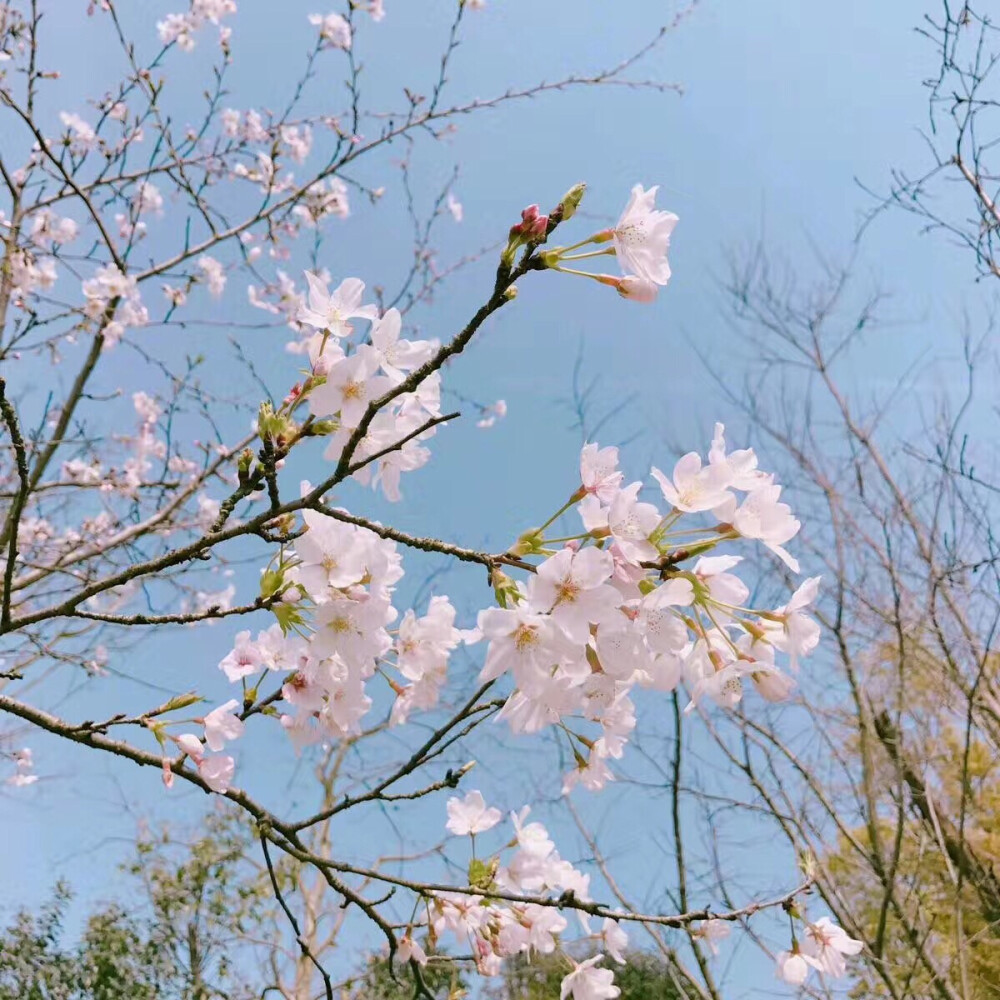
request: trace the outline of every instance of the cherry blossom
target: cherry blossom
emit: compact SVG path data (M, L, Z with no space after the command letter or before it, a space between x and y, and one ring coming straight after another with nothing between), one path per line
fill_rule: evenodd
M34 762L33 753L30 748L24 747L12 752L10 756L14 763L16 769L14 774L8 776L4 783L14 787L25 787L38 781L38 775L34 773Z
M721 471L718 465L703 467L701 458L695 451L685 455L675 465L670 480L655 466L650 472L659 484L664 497L675 509L687 513L711 510L733 496L729 491L730 477L727 470Z
M199 29L207 22L219 25L223 17L236 12L236 0L191 0L191 7L188 13L170 13L161 21L156 24L160 39L164 44L176 43L183 51L190 52L195 46L194 32Z
M361 345L356 352L335 362L331 367L323 383L310 394L310 410L317 416L339 414L342 422L349 427L355 427L371 401L380 397L392 387L393 381L385 375L376 375L380 362L378 351L367 345Z
M264 669L264 658L261 650L257 644L251 641L249 629L238 633L235 638L234 649L220 662L219 667L226 675L228 679L232 682Z
M797 670L800 657L807 655L817 647L820 637L820 626L803 611L816 601L821 577L812 577L805 580L795 591L788 603L776 609L759 622L761 627L775 648L788 654L791 667Z
M730 936L731 928L728 922L717 919L710 919L701 923L696 932L697 936L706 942L711 952L716 957L719 953L718 942L726 939Z
M831 917L825 916L816 921L807 923L805 933L801 946L801 952L818 970L833 977L843 977L847 970L845 956L857 955L863 948L862 942L852 938L840 927L832 922Z
M777 955L775 974L777 978L791 985L798 986L803 985L809 975L810 967L806 958L799 951L782 951Z
M671 234L679 218L670 212L656 210L654 206L658 185L646 190L640 183L633 187L629 202L611 233L614 246L622 271L658 285L667 285L672 272L666 257Z
M574 969L561 981L560 1000L566 1000L571 997L575 1000L612 1000L620 995L620 989L613 984L613 973L609 970L596 968L597 964L603 959L603 955L599 954L579 964L574 963Z
M372 303L360 278L334 279L324 267L354 259L367 216L335 233L352 208L347 184L374 204L386 193L354 172L368 148L402 148L429 124L443 137L462 108L439 96L445 73L430 98L407 89L410 111L383 117L354 101L305 110L298 101L320 50L340 49L356 78L353 28L385 17L383 0L354 0L348 12L308 15L315 32L305 74L287 105L221 107L235 0L191 0L156 23L162 45L189 52L207 24L219 27L220 50L203 122L158 118L160 67L180 53L164 51L87 105L92 119L64 110L55 131L12 165L13 218L1 215L10 303L21 311L12 345L57 364L73 348L82 356L76 379L55 379L52 402L4 396L3 423L13 442L4 629L32 628L32 656L51 659L42 623L73 617L74 627L58 633L59 654L94 678L109 673L118 647L102 638L113 624L214 626L233 638L218 664L233 697L196 690L151 707L43 728L154 766L166 786L195 782L253 813L267 842L307 859L334 813L359 804L446 799L445 831L472 843L445 840L413 857L454 876L453 889L337 862L341 893L362 893L357 912L386 913L397 958L422 966L450 952L492 976L513 956L559 955L572 965L561 984L561 1000L612 1000L621 993L603 959L626 963L631 913L591 903L591 879L606 875L594 860L574 866L527 804L507 815L464 784L475 761L448 769L464 738L487 719L510 728L505 738L551 729L567 764L559 778L563 795L596 794L623 775L641 711L662 722L682 685L693 709L786 701L795 686L789 673L819 647L818 576L804 580L781 607L754 606L741 576L746 539L760 542L798 572L787 545L801 526L751 448L731 450L718 423L707 456L692 451L642 482L625 476L618 449L588 442L571 462L555 496L522 498L529 517L511 539L424 538L420 524L389 526L351 512L382 505L358 500L359 484L399 501L403 475L426 465L449 393L463 400L479 427L492 427L508 408L465 400L442 381L484 321L538 273L582 273L633 301L651 303L672 275L667 257L677 217L654 206L658 188L636 185L618 224L564 248L549 243L580 206L586 185L575 185L550 214L530 203L510 230L483 305L440 341L410 338L420 306L450 272L418 233L418 258L398 291L380 274ZM212 305L246 271L248 300L296 357L281 376L246 358L252 386L267 378L267 399L232 431L213 419L215 401L247 403L201 386L201 358L172 341L201 321L187 310ZM348 794L328 786L320 814L278 821L252 791L232 794L236 765L231 744L257 730L285 735L296 752L316 743L337 762L373 735L403 750L398 774L377 750ZM824 916L779 958L779 975L801 984L810 968L838 977L862 946ZM402 603L403 555L405 548L459 559L477 572L455 602L443 593ZM93 375L99 352L146 325L133 344L146 384L120 388L117 358ZM36 782L32 752L7 753L12 787ZM687 928L715 953L731 924L711 919ZM566 264L615 254L622 274L587 274ZM428 221L465 219L457 194L446 189ZM87 423L101 399L127 414L106 432ZM191 214L191 232L156 232ZM257 574L240 570L247 557L265 551ZM320 487L304 482L295 497L293 476L307 469ZM77 519L65 514L77 495L88 505ZM143 125L156 141L140 162ZM213 204L210 194L228 187L234 200ZM568 910L576 911L580 933L571 941ZM375 883L394 880L392 904ZM11 22L11 40L35 37ZM302 280L289 261L311 260ZM458 40L459 9L444 63ZM177 217L155 223L169 202ZM409 732L391 731L425 712ZM156 290L147 310L142 285ZM593 896L607 898L607 876Z
M623 473L618 470L618 449L614 447L599 448L595 443L588 443L582 449L580 459L580 467L582 487L585 493L594 495L604 504L610 503L616 496L624 477Z
M32 227L31 232L32 240L40 246L48 248L55 244L63 245L76 239L80 229L72 218L59 218L47 209L34 214L32 218Z
M75 113L62 111L59 118L69 131L70 143L70 149L76 155L82 155L95 147L98 141L95 131L83 118Z
M245 724L234 712L240 705L235 699L231 699L207 714L204 719L205 741L209 748L214 751L221 751L227 742L234 741L243 735L245 728Z
M218 298L223 294L227 278L223 266L216 260L208 255L202 255L198 260L197 264L203 275L210 293L213 297Z
M618 922L610 918L606 918L603 923L601 934L602 941L607 952L619 964L626 964L625 951L628 945L628 935Z
M494 426L497 420L502 419L507 415L507 405L505 400L501 399L488 406L484 407L481 411L481 415L476 425L479 428L485 429Z
M300 309L297 318L300 322L338 338L349 335L351 331L350 320L356 318L374 320L378 317L375 305L361 305L365 284L357 278L347 278L330 294L327 283L314 273L306 271L305 276L309 287L308 305Z
M352 42L352 37L350 25L345 18L335 12L325 15L313 14L309 16L309 22L320 29L320 39L330 47L342 49L350 49Z
M566 548L539 565L528 589L528 605L536 611L547 613L563 630L573 642L584 644L589 639L591 625L610 619L615 614L619 596L616 590L607 584L614 571L614 561L610 553L592 547L577 552Z
M448 820L446 827L453 835L460 836L481 834L491 829L503 818L500 810L494 807L487 807L481 791L475 790L469 792L462 800L454 796L448 800L447 806Z
M638 496L643 483L637 482L618 491L608 508L608 527L617 544L618 550L627 561L636 564L656 557L657 552L649 537L660 523L661 514L653 504L639 501Z
M478 618L478 629L490 642L484 666L480 674L481 681L494 679L509 670L513 672L519 687L523 689L534 687L536 682L544 683L554 662L575 656L577 648L549 617L532 611L524 604L512 609L493 608L480 611Z
M344 588L360 582L366 571L366 550L357 528L328 516L308 510L302 513L307 531L295 542L295 549L300 561L295 573L296 579L317 602L328 600L330 588Z
M760 540L784 562L793 572L799 572L799 562L782 546L799 532L800 522L794 518L788 505L779 501L782 487L773 483L755 488L740 504L733 495L719 505L713 512L721 522L730 524L742 537Z
M709 453L709 466L716 469L720 480L727 482L731 488L743 491L749 491L771 482L771 477L757 468L757 457L753 449L741 449L727 454L724 434L726 429L722 423L716 423Z
M397 959L402 963L408 962L412 959L422 966L427 965L428 958L423 948L409 935L405 935L399 939L396 955Z
M198 737L193 734L182 734L174 739L180 750L194 762L202 779L213 791L223 794L230 789L235 770L235 760L229 755L205 755L203 746ZM164 766L164 783L168 788L172 786L172 778L167 778L168 769Z
M616 281L615 286L622 298L646 304L652 303L658 295L658 283L638 275L625 275Z
M231 756L223 755L217 755L203 758L197 765L199 773L212 790L222 794L228 791L231 786L235 770L235 762Z

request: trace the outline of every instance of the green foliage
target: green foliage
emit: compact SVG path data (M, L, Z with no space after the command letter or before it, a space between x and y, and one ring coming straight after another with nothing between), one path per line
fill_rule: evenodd
M106 907L91 915L78 944L69 947L63 940L64 915L71 898L66 885L58 884L51 900L34 916L22 910L0 938L0 1000L156 1000L161 997L184 995L167 991L167 984L178 972L136 920L116 906Z
M71 894L66 885L56 885L52 899L35 915L22 910L0 936L0 1000L247 1000L260 995L260 987L251 988L241 962L239 943L254 906L266 897L259 873L245 866L243 832L220 814L208 817L206 834L191 843L177 842L165 831L138 841L135 859L125 868L141 891L133 894L128 910L119 904L100 905L88 918L77 940L69 942L63 928Z

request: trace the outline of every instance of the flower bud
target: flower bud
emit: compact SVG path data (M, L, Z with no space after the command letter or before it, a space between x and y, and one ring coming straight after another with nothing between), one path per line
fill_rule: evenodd
M541 215L534 219L531 223L528 233L529 238L533 240L539 240L544 238L547 234L549 219L549 215Z
M495 597L499 606L505 608L517 605L521 596L516 583L513 579L498 568L494 568L490 575L490 583L494 590Z
M325 436L336 432L340 426L339 421L333 418L314 421L310 426L309 431L310 436Z
M254 457L253 453L249 448L245 448L239 455L237 467L238 473L238 479L241 486L247 483Z
M584 197L587 187L585 183L581 182L573 186L562 198L559 206L561 221L567 221L575 214Z
M535 529L530 529L519 536L516 543L510 548L509 553L514 556L519 557L530 554L538 554L542 552L544 541L544 536L542 530L537 528Z
M151 715L158 715L182 709L198 703L203 700L201 697L193 692L188 693L176 696L150 714Z
M321 353L315 360L312 365L312 372L314 376L320 377L324 377L329 374L332 364L329 358Z
M504 291L503 296L507 301L511 301L517 298L518 290L516 285L511 285Z

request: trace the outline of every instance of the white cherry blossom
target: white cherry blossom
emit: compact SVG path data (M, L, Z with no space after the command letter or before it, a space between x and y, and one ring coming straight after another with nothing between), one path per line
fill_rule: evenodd
M613 1000L620 995L620 989L613 984L614 976L610 970L596 968L597 964L603 959L603 955L599 954L579 964L574 963L574 969L561 981L560 1000L566 1000L571 997L575 1000Z
M474 835L488 831L498 824L502 817L500 810L494 807L487 807L481 791L472 790L461 799L454 797L449 799L446 806L448 817L446 828L453 834L457 836Z
M357 278L346 278L331 294L326 282L315 273L307 271L305 275L309 287L308 304L300 309L297 318L300 322L338 338L346 336L351 332L350 319L374 320L378 317L376 305L362 305L365 284Z
M847 971L845 957L856 955L863 949L863 943L851 937L829 917L825 916L814 922L808 922L800 948L803 955L820 971L833 977L843 977Z
M245 729L245 724L235 713L240 704L235 699L231 699L208 713L204 718L205 742L212 751L221 751L227 742L231 742L241 737Z
M613 243L621 268L625 273L658 285L667 285L672 272L666 257L671 234L679 218L674 213L654 209L658 186L646 190L640 183L633 187L630 199L612 232Z

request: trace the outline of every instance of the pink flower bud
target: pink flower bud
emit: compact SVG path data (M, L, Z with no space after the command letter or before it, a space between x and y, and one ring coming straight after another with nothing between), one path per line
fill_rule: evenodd
M548 215L542 215L533 220L529 228L529 235L533 238L540 238L546 235L549 219Z
M522 220L527 223L534 222L539 216L539 208L538 204L533 204L521 211Z

